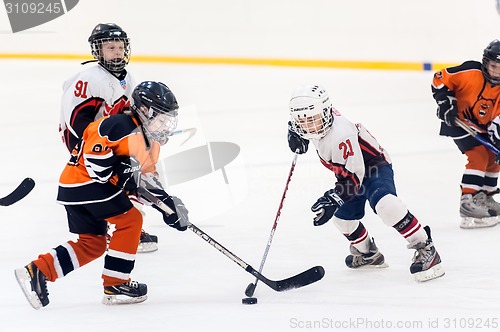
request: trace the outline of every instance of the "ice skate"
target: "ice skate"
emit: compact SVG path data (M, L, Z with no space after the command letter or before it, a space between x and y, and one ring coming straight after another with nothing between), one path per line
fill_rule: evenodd
M493 206L492 197L488 197L484 192L480 192L474 195L470 194L462 195L460 206L460 215L462 219L460 225L461 228L466 229L492 227L496 225L499 221L497 216L498 214Z
M142 230L140 240L140 242L138 246L137 253L146 253L153 252L158 250L158 237L155 235L150 234Z
M429 226L425 226L424 229L426 231L428 238L425 242L421 242L408 246L409 249L415 249L416 251L413 258L413 262L410 267L410 272L415 276L415 280L419 282L423 282L444 276L445 272L441 265L441 260L439 255L435 248L432 240Z
M115 286L104 286L104 296L101 302L106 305L124 304L128 304L139 303L144 302L147 298L147 285L140 283L136 281L131 281Z
M23 268L19 268L15 270L15 275L18 282L26 298L32 307L37 310L49 304L48 292L47 287L47 280L45 276L37 267L34 263L30 263Z
M370 241L369 249L369 253L362 253L352 245L350 245L350 249L351 255L348 255L345 260L347 267L354 269L377 268L384 268L389 266L385 263L385 259L383 255L378 249L375 244L373 237Z
M496 191L489 193L486 194L486 199L485 204L488 208L489 209L493 210L496 212L497 220L499 220L500 222L500 203L496 201L493 197L496 194L500 192L500 191L498 188Z

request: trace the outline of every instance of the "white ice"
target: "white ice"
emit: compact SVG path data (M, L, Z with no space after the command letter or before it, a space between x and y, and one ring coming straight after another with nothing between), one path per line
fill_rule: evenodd
M242 148L239 157L228 166L229 185L224 184L221 171L168 189L183 199L191 212L193 222L257 270L269 236L293 157L286 142L287 103L295 86L311 83L322 83L328 90L336 108L353 121L362 122L392 155L399 195L421 222L430 225L446 274L443 278L420 284L408 273L413 253L395 230L385 226L368 207L364 222L389 264L388 269L356 271L347 269L343 261L348 252L348 241L330 224L314 228L309 206L326 190L334 185L334 175L321 165L313 150L299 157L289 188L271 249L263 273L272 280L285 278L316 265L322 265L326 271L325 279L304 288L278 293L259 283L256 292L258 305L246 306L241 304L245 288L254 278L191 232L180 233L165 225L156 211L147 208L144 229L159 236L159 250L154 253L137 255L133 278L149 285L149 299L143 304L110 307L100 304L102 258L48 285L51 303L37 312L29 306L15 280L13 271L74 236L68 233L64 208L55 202L59 174L67 159L67 153L59 138L57 129L62 81L82 68L74 61L0 61L0 93L2 119L0 123L1 185L0 196L7 195L25 176L34 178L37 184L32 193L20 202L0 209L0 280L2 299L0 303L0 331L229 331L367 330L387 328L413 330L483 327L487 324L500 324L500 268L495 259L500 228L477 230L460 230L458 213L459 185L465 161L451 140L438 136L439 125L430 89L432 72L366 71L237 66L131 64L129 68L139 80L161 80L171 87L186 113L180 113L179 128L195 126L200 130L190 142L180 146L179 137L166 144L164 153L174 153L211 141L234 142Z

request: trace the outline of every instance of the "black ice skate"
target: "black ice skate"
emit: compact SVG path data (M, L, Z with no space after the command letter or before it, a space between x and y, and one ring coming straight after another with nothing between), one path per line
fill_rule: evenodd
M153 252L158 250L158 237L155 235L150 234L142 230L140 240L140 242L138 246L137 253L146 253Z
M39 309L49 304L48 292L47 287L47 280L45 276L37 267L34 263L30 263L23 268L19 268L15 270L15 275L18 282L23 292L31 306L35 309Z
M128 304L144 302L147 298L147 285L140 283L136 281L131 281L115 286L104 286L104 296L101 302L106 305L124 304Z
M484 192L480 192L474 195L470 194L462 195L460 205L460 212L461 220L460 227L464 229L483 228L495 226L499 221L497 215L498 204L491 196L487 196Z
M444 276L445 272L441 265L441 260L439 255L434 246L431 236L431 232L429 226L425 226L424 229L426 231L428 238L425 242L421 242L408 246L409 249L415 249L416 251L414 255L413 262L410 267L410 272L415 276L415 280L419 282L423 282Z
M346 266L353 269L368 268L384 268L389 266L385 263L385 259L383 255L378 249L375 244L373 237L370 241L369 249L369 253L362 253L352 245L350 245L350 249L351 255L348 255L345 260Z

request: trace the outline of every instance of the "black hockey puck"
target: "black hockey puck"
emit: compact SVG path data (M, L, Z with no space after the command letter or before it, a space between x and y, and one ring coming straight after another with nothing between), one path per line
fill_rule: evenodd
M246 297L248 298L243 298L242 300L242 304L248 305L257 304L257 298L253 297Z

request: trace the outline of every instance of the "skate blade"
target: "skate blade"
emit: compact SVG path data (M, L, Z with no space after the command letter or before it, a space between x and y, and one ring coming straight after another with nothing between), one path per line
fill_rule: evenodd
M497 225L499 221L497 217L476 218L470 217L462 217L462 219L460 223L460 228L465 229L469 229L484 228L493 227Z
M414 274L414 277L417 282L424 282L441 277L445 274L445 272L440 263L440 264L435 265L429 269L425 271L419 272Z
M102 299L101 303L105 305L115 305L132 304L139 303L143 302L147 300L147 295L145 295L137 297L129 297L125 295L121 295L124 297L122 297L119 295L104 295L103 299Z
M137 253L145 253L154 252L158 250L158 246L157 243L153 242L148 242L144 243L139 243L137 251Z
M32 307L37 310L43 306L38 296L35 292L31 290L31 278L26 268L19 268L15 270L15 274L17 281L23 292L26 298Z
M384 263L376 265L371 265L369 264L358 267L349 267L350 269L355 270L370 270L375 269L386 268L390 266L385 262Z

